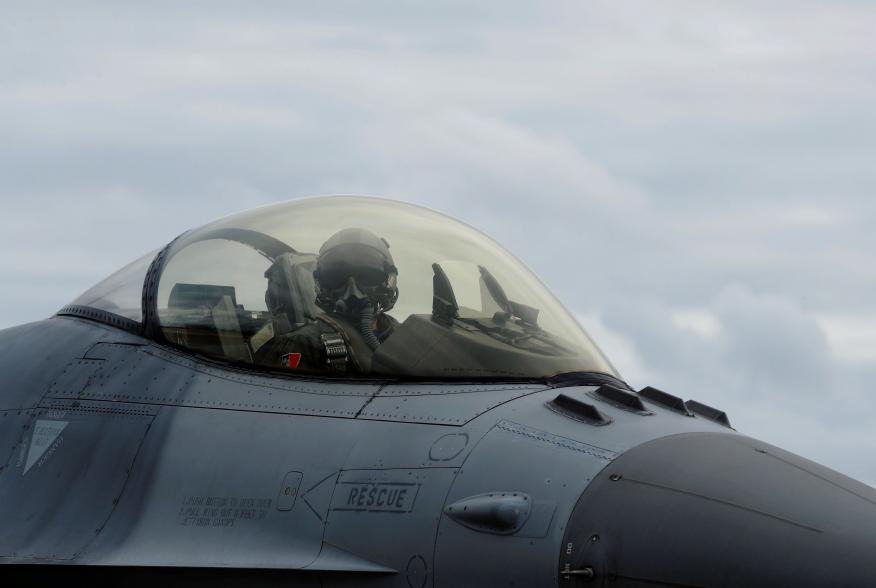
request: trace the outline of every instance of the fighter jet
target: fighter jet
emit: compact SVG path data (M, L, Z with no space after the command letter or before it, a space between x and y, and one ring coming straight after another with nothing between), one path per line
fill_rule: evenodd
M808 587L876 585L876 491L829 469L735 431L723 410L655 388L632 389L547 288L504 248L473 228L429 209L382 199L335 197L291 201L227 217L186 233L113 274L48 319L0 331L0 584L51 586L86 581L98 585L460 587ZM570 271L587 273L587 244L582 240L565 251Z

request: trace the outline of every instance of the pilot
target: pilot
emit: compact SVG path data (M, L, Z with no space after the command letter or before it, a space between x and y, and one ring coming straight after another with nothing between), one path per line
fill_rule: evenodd
M314 275L317 290L316 303L325 313L318 316L316 320L276 340L273 346L272 356L284 367L312 372L353 373L368 373L371 369L371 355L399 323L385 313L393 307L398 297L397 271L387 242L370 231L360 228L348 228L335 233L321 246Z

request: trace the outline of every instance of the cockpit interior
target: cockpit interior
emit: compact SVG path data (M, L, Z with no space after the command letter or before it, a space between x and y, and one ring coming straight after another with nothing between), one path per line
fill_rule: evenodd
M468 225L428 209L395 201L358 197L330 197L291 201L230 216L185 233L159 251L145 255L79 296L68 308L84 308L116 319L162 343L205 357L253 369L283 371L294 375L358 377L417 377L442 379L501 378L543 378L571 372L596 372L618 377L613 367L569 313L530 270L496 242Z

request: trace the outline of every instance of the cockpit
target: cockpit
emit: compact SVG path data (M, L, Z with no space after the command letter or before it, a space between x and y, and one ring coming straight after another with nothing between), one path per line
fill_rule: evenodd
M436 212L402 202L360 197L324 197L286 202L230 216L184 234L159 251L148 254L90 289L62 311L109 322L191 353L253 369L282 371L303 376L462 379L482 378L499 379L541 378L574 372L593 372L618 377L612 366L568 312L524 265L493 240L467 225Z

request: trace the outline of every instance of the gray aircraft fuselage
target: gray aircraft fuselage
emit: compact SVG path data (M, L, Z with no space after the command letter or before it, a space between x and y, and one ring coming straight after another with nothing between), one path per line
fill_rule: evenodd
M85 579L107 584L334 586L636 586L868 586L876 577L876 491L838 473L733 431L722 412L651 389L633 394L623 384L582 374L565 382L472 383L324 380L261 374L195 356L90 318L84 311L0 331L0 449L0 580L4 586Z

